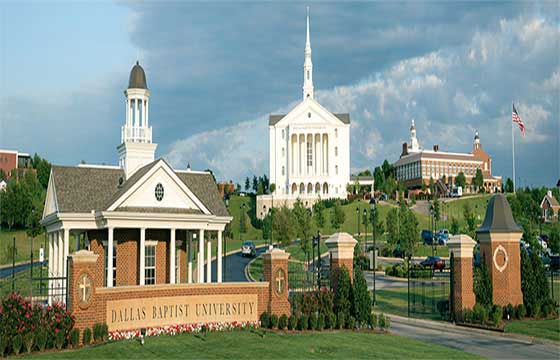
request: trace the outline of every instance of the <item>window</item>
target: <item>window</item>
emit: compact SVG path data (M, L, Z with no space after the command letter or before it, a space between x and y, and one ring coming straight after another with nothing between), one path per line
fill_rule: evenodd
M338 165L335 165L335 174L338 175Z
M285 137L285 131L286 130L282 129L282 139L286 138Z
M338 136L338 129L335 129L335 138L339 137Z
M282 157L285 157L285 148L282 148Z
M309 81L310 77L310 73L308 69L307 74L307 78Z
M338 156L338 147L335 146L335 156Z
M155 284L156 258L156 244L155 242L152 244L146 244L145 247L145 284L150 285Z
M282 166L282 175L285 175L285 166Z
M313 161L312 148L313 144L311 142L307 142L307 165L308 167L313 165Z
M113 282L112 286L115 287L116 285L116 272L117 266L116 268L117 258L117 242L115 239L113 242ZM103 240L104 252L105 257L104 255L105 262L104 266L105 276L104 285L107 286L107 275L106 277L108 266L108 242Z
M164 193L164 189L162 184L160 183L158 183L155 188L154 193L157 201L161 201L163 199Z

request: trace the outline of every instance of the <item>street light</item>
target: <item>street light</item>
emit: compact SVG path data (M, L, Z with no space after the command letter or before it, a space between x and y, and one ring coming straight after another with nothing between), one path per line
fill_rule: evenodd
M268 215L266 209L266 205L263 205L263 212L261 216L261 217L263 220L264 223L264 218ZM271 239L267 238L267 245L270 240ZM264 231L264 226L263 229Z
M376 215L375 208L376 202L373 196L370 200L370 213L372 217L373 242L374 243L373 248L373 306L375 306L376 302L376 272L376 251L377 253L376 244Z
M358 236L360 236L360 226L359 215L360 217L359 211L359 207L360 206L356 207L357 223L358 232Z

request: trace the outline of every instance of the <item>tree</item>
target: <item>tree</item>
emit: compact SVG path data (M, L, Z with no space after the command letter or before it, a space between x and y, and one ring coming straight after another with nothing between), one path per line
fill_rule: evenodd
M262 228L263 240L267 240L271 238L272 223L272 216L271 216L273 209L271 209L269 213L264 218L262 224Z
M514 187L512 179L508 177L506 181L505 187L505 191L508 193L513 193L514 189Z
M435 193L435 188L434 181L433 177L430 177L429 184L430 195L432 195L432 197Z
M249 177L246 177L245 184L245 190L247 193L250 189L250 182Z
M418 226L418 221L414 213L409 209L406 206L403 201L401 204L400 212L399 239L401 247L404 253L405 257L412 256L414 253L414 251L420 240Z
M324 216L325 205L323 201L319 200L313 206L313 216L315 223L319 228L323 228L325 225L325 214Z
M463 172L459 172L455 179L455 183L456 185L461 187L464 188L466 184L466 178Z
M397 244L399 240L399 217L398 219L399 211L397 208L391 208L388 213L386 217L386 228L388 235L388 242L393 245Z
M550 234L550 240L549 244L551 251L555 254L556 254L560 253L560 226L556 225L551 229Z
M8 179L7 178L7 176L4 170L2 169L0 169L0 181Z
M371 307L372 301L368 289L366 280L362 270L359 266L354 269L354 280L351 294L352 306L352 311L355 318L357 322L362 324L366 323L368 319L371 312Z
M441 218L441 206L440 202L436 196L432 204L433 216L437 227L437 222L439 222Z
M473 179L472 178L472 183L478 190L482 191L483 189L484 178L483 177L482 170L479 168L477 168L476 173Z
M345 220L345 215L344 211L341 206L339 201L336 201L331 217L331 224L334 229L339 230Z
M294 204L293 209L293 215L295 220L296 234L300 241L300 246L303 251L307 255L311 249L311 238L315 233L315 229L314 224L312 220L312 215L310 210L304 206L302 202L298 199Z
M383 163L382 164L382 169L384 176L385 179L387 179L391 176L393 176L394 168L394 166L385 159Z
M473 291L475 295L476 299L476 303L481 305L486 306L492 305L493 301L492 296L492 283L490 278L490 274L485 262L482 261L481 265L474 268L474 278Z
M384 189L384 187L385 177L382 168L378 166L379 167L375 167L374 172L374 182L377 189Z
M370 210L369 217L370 224L372 225L372 232L376 234L376 237L382 235L383 233L383 225L381 221L380 220L379 212L377 206Z
M255 176L253 176L252 185L252 189L254 193L257 193L258 187L258 182L259 184L257 177Z
M295 229L293 215L292 211L284 205L278 209L275 210L274 215L272 221L272 226L275 236L275 240L279 242L281 245L285 246L289 245L292 240L295 236Z
M463 210L463 216L467 224L467 234L472 237L474 238L475 234L476 224L476 216L472 210L471 206L467 201L464 205Z
M275 190L276 190L276 186L275 183L270 183L269 186L269 190L270 194L274 194Z
M452 218L451 221L450 230L451 234L455 235L459 234L460 230L460 226L459 222L456 218Z

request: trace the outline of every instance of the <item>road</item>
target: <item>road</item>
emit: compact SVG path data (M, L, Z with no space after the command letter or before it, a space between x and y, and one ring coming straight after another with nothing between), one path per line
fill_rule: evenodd
M224 257L225 271L223 281L238 282L246 282L247 280L244 274L244 270L246 266L253 258L247 257L241 257L241 251ZM216 262L215 259L212 263L212 281L216 281ZM257 248L256 251L257 256L265 252L266 246L261 248Z
M479 331L460 327L449 324L444 325L431 321L410 320L406 318L391 316L391 332L400 335L426 342L440 345L460 350L484 357L495 359L560 359L560 347L552 345L534 343L524 340L502 335L488 331Z
M0 269L0 279L10 277L12 276L12 266ZM16 265L14 271L16 273L27 270L31 267L31 263L23 263L25 264ZM33 265L35 267L40 265L42 263L38 262L34 262ZM44 264L47 265L47 261L45 261Z

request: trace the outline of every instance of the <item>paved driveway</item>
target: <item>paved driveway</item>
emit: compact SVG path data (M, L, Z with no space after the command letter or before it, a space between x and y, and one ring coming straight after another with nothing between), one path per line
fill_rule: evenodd
M224 257L225 271L223 281L238 282L246 282L247 280L245 277L244 270L246 266L253 258L247 257L241 257L241 251ZM216 276L216 261L212 261L212 281L217 281ZM256 248L256 254L257 256L265 252L266 247Z
M426 342L437 344L464 351L488 358L497 359L560 359L560 346L549 344L534 343L523 339L515 338L501 334L488 331L481 331L455 326L451 324L441 324L431 321L409 319L401 317L391 316L391 332L400 335Z

